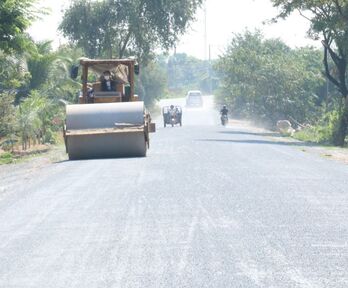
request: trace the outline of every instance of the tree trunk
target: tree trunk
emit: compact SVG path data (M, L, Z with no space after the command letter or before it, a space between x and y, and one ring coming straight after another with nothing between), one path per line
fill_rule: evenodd
M348 126L348 96L345 97L345 98L343 110L341 116L338 130L335 137L334 142L335 145L343 147L345 143L345 138L347 134Z
M130 39L131 33L129 30L126 36L122 46L119 53L119 58L123 58L125 51L127 47L127 45Z
M339 55L331 48L326 36L325 41L321 41L324 47L324 63L326 75L329 80L338 88L344 100L343 110L340 114L340 120L338 130L335 132L333 141L334 145L343 147L345 143L345 138L347 134L348 126L348 90L346 82L347 63L346 59L347 57L342 51L342 49L338 49ZM338 79L333 76L330 71L329 67L328 58L328 54L329 54L334 63L338 73Z

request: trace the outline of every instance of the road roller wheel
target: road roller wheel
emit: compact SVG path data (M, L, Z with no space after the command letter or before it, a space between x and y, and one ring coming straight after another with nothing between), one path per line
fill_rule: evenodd
M141 154L140 152L139 157L146 157L147 151L147 145L144 145L143 151L141 151Z
M146 157L147 142L145 134L146 125L143 130L122 129L115 131L112 130L116 123L124 123L138 127L144 125L144 109L143 102L134 102L130 103L106 103L89 105L83 104L67 105L67 126L66 143L68 154L70 160L100 158L144 157Z

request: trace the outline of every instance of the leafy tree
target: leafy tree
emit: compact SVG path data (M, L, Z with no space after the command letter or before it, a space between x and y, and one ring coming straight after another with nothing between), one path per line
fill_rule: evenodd
M243 34L236 34L226 52L217 63L216 68L222 76L222 84L218 98L219 103L228 103L237 115L261 119L274 125L277 120L292 117L299 121L307 121L316 115L318 107L316 93L323 81L320 71L320 55L312 49L308 48L296 50L292 50L278 39L265 40L260 32L251 32L247 31Z
M166 93L167 81L165 67L163 60L160 57L150 62L144 69L141 69L141 72L138 78L136 91L147 106L152 106L156 100L160 99Z
M7 136L14 133L15 128L15 115L14 98L14 94L12 93L3 93L1 94L0 95L0 138L3 137Z
M79 57L83 53L80 49L64 46L53 52L52 50L50 41L41 42L35 43L35 48L32 53L28 57L27 64L31 77L29 84L29 90L38 90L49 98L57 100L60 99L65 99L73 102L76 95L76 91L80 90L81 85L70 78L70 67L77 62Z
M44 41L35 43L35 50L29 56L27 60L27 64L31 77L29 84L29 90L33 90L37 89L46 82L49 77L50 72L52 69L53 64L57 59L56 53L52 52L51 41Z
M197 9L201 4L203 0L165 0L161 1L149 0L133 0L129 1L121 0L108 0L96 1L74 0L71 5L65 12L63 20L60 26L60 29L66 37L83 48L88 57L117 57L121 58L130 55L137 55L143 62L153 55L154 51L159 48L167 49L174 46L179 35L183 34L192 20Z
M37 15L37 11L34 10L33 5L37 0L2 0L0 3L0 49L8 53L15 51L22 52L25 48L28 42L28 38L25 33L25 31L30 25Z
M0 51L0 91L4 91L17 89L21 87L26 86L30 78L30 73L27 72L25 68L26 65L25 60L22 56L15 54L12 56L5 54Z
M62 117L58 106L50 99L41 95L39 91L32 90L28 97L21 102L17 111L17 116L19 131L22 143L22 147L25 151L30 146L32 142L37 143L45 143L54 142L54 135L53 131L57 131L61 121L56 119Z
M78 91L81 90L81 83L77 80L73 80L70 76L70 70L72 66L77 63L83 54L82 50L79 48L67 45L68 46L62 46L56 51L56 55L57 59L53 63L52 68L49 75L48 81L43 85L42 89L49 98L58 100L60 99L64 99L70 102L77 102L77 97Z
M189 90L194 90L198 89L206 92L210 89L207 84L209 76L208 64L207 62L188 55L184 53L178 53L168 58L167 70L168 78L168 88L172 91L183 94L182 96Z
M38 110L35 104L35 101L29 97L22 101L22 102L19 107L17 116L16 117L18 120L18 124L22 145L22 149L25 150L29 147L30 147L31 142L29 141L32 139L36 139L35 134L35 129L38 125L38 119L37 114Z
M312 23L308 34L315 39L322 37L322 42L324 49L324 59L325 75L337 88L340 92L344 101L344 108L341 117L339 128L334 143L343 147L348 128L348 99L347 76L348 44L348 2L345 0L307 0L303 1L293 0L272 0L274 6L280 8L281 12L277 17L286 18L294 11L298 11ZM335 69L330 70L330 64L334 65ZM307 16L305 12L309 12Z

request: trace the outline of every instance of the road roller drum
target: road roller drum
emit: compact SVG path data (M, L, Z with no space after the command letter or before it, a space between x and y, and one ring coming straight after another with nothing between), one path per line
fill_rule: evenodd
M144 122L144 103L140 102L111 103L95 104L79 104L66 106L66 129L65 133L66 137L67 151L70 159L102 158L109 157L128 157L145 156L147 148L146 137L146 126Z

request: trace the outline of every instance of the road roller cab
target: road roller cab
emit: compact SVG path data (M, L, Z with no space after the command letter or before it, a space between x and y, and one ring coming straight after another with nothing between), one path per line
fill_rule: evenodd
M135 76L139 71L139 66L134 59L107 59L99 60L83 59L79 61L82 68L82 92L79 97L79 104L92 103L101 103L124 102L130 102L139 101L138 97L134 92L134 86ZM110 89L103 89L106 80L105 75L106 71L109 75ZM92 83L87 81L94 79ZM77 73L75 71L75 77L77 77Z
M82 90L79 97L78 104L66 105L66 121L64 129L64 135L66 150L70 159L108 158L115 157L137 157L146 156L146 152L149 147L149 132L155 132L155 124L151 122L151 116L145 108L143 104L134 93L134 78L137 71L139 70L135 59L114 59L100 60L82 59L79 66L82 67ZM97 80L91 83L88 82L91 78ZM76 68L74 74L77 78Z

